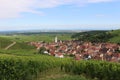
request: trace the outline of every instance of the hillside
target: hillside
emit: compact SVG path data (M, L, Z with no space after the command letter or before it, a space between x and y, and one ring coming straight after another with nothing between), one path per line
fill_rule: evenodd
M13 42L11 40L6 38L0 37L0 49L2 49L11 44Z
M109 40L111 42L117 43L120 43L120 30L113 30L115 31L111 31L111 35L112 34L116 35Z
M120 43L120 30L113 30L111 31L89 31L85 32L77 33L73 35L72 36L73 39L75 39L83 41L97 42L107 42Z
M28 43L22 42L15 42L17 43L8 49L33 49L34 47L27 44ZM6 37L0 37L0 49L4 49L8 46L13 43L13 40Z

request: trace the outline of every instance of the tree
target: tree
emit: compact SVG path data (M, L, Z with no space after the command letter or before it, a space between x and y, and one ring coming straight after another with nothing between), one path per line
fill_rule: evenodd
M45 47L41 47L38 51L39 54L44 54L44 51L46 51L46 48Z

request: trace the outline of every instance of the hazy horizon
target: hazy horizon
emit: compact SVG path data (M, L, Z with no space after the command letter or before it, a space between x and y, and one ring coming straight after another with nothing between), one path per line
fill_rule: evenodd
M82 31L95 31L99 30L97 31L106 30L104 31L109 30L119 30L119 28L113 29L115 28L107 29L92 29L88 28L84 29L85 28L81 29L82 28L78 29L18 29L4 30L0 30L0 32L13 32L11 31L15 32L13 31L18 32L16 31L25 32L23 31L28 32L35 32L33 31L38 32L51 32L64 31L62 32L67 31L71 31L75 32L79 31L77 32Z

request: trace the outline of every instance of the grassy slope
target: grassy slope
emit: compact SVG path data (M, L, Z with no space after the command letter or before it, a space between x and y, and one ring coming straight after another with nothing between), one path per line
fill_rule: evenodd
M111 33L116 35L118 35L110 39L110 42L119 43L120 43L120 30L113 30L115 31L111 31Z
M12 41L6 38L2 37L0 37L0 49L2 49L6 47L7 46L12 43Z
M9 49L34 49L34 47L27 44L27 43L20 41L22 42L16 41L17 43ZM4 37L0 37L0 49L5 49L5 47L6 47L11 44L12 44L14 40L10 39L12 38Z

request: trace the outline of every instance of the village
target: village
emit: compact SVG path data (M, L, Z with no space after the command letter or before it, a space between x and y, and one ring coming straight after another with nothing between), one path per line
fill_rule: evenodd
M40 50L43 46L45 49L46 50L42 53L57 57L62 58L64 58L66 56L73 56L75 60L100 60L105 61L116 62L120 62L120 46L119 44L111 43L98 43L84 42L76 40L72 40L64 41L58 40L56 36L54 42L49 43L41 42L31 42L28 44L35 46L37 50Z

